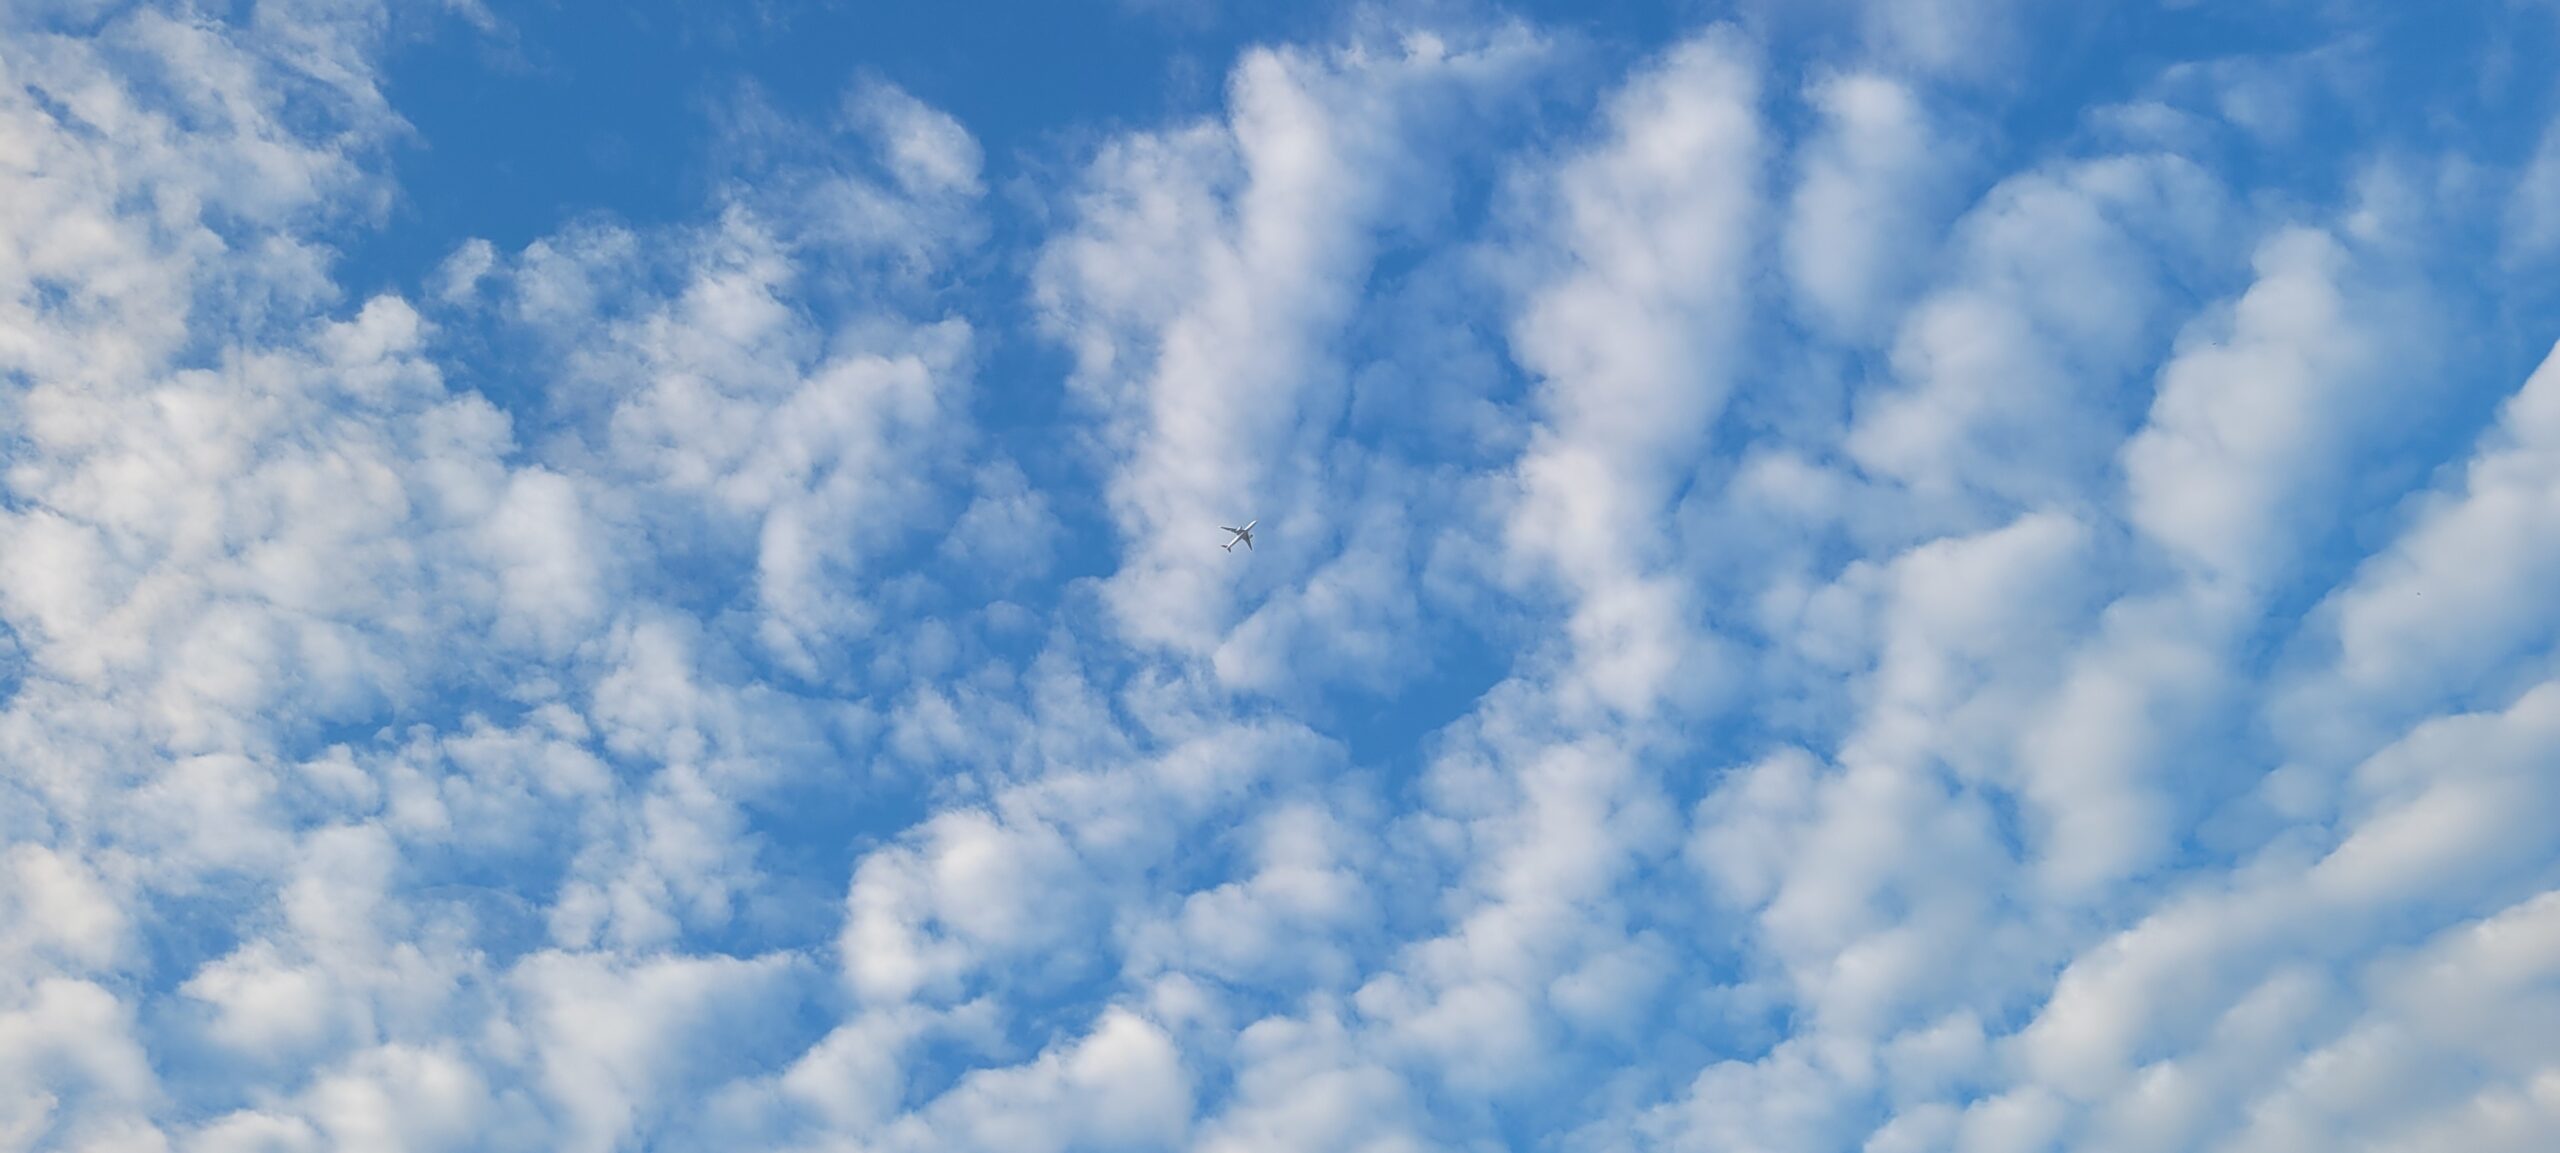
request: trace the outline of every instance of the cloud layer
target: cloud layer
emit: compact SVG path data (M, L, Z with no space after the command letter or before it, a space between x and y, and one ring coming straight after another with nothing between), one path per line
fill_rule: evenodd
M1566 1150L2543 1150L2560 1138L2560 836L2560 328L2548 306L2560 115L2540 78L2447 82L2374 11L2115 14L2185 55L2103 63L2083 24L2011 3L1809 4L1624 42L1528 15L1370 9L1241 51L1202 114L1074 129L1040 156L991 150L966 121L873 74L811 108L733 94L689 212L564 217L528 241L427 237L436 258L358 294L342 253L403 227L393 12L318 0L224 10L39 3L0 16L0 1149ZM2548 15L2503 7L2451 25L2481 62ZM2247 26L2282 50L2197 55L2194 37ZM506 37L507 14L468 5L456 35ZM1222 554L1214 527L1250 516L1261 548ZM2385 101L2352 76L2415 76Z

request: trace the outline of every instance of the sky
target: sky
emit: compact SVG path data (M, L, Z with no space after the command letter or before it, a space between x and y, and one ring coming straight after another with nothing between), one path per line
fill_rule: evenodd
M2560 135L2560 7L2542 0L1480 2L585 0L12 0L0 4L0 1151L565 1150L1793 1153L2550 1150L2560 1139Z

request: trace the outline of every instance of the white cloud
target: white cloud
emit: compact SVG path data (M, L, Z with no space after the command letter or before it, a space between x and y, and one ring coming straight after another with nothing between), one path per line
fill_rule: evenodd
M28 661L0 723L25 790L9 793L8 827L45 830L9 856L8 1059L41 1066L5 1079L40 1095L8 1103L7 1131L49 1148L145 1140L151 1118L261 1084L260 1107L217 1118L187 1140L210 1148L271 1141L341 1148L487 1147L499 1129L523 1134L523 1108L486 1069L522 1065L485 948L524 949L525 894L412 892L413 869L489 852L489 864L571 865L577 884L619 896L624 940L665 940L664 918L719 925L747 881L734 806L809 744L806 723L761 693L705 680L679 640L657 665L628 603L648 541L616 463L555 439L532 464L508 414L446 387L428 322L396 296L340 311L313 228L370 210L366 154L393 127L366 62L379 12L313 8L284 19L262 7L245 28L138 9L107 22L97 40L10 36L7 139L56 159L0 177L19 187L0 273L16 342L7 348L8 507L0 515L0 607ZM789 505L822 528L864 499L852 469L877 466L875 488L912 483L878 451L913 430L914 356L950 358L953 330L925 324L920 346L828 360L772 414L753 396L729 422L767 420L792 453L739 464L711 427L671 427L650 446L747 508ZM726 961L634 967L633 999L671 1004L624 1052L534 1032L548 1085L570 1104L571 1136L608 1144L641 1113L624 1092L671 1072L658 1057L705 997L745 1021L777 1002L772 979L695 997L674 977ZM441 280L459 323L484 275L517 284L527 315L593 344L597 306L632 294L596 263L611 244L583 235L544 250L573 256L500 268L486 243L464 247ZM670 349L704 364L775 331L814 347L822 338L758 313L755 278L719 280L716 254L686 305L639 301ZM580 992L618 969L537 958L517 974L533 1017L602 1017ZM174 1042L228 1055L236 1070L162 1092L142 1052ZM237 938L200 962L165 938L171 909ZM600 754L681 759L627 794ZM457 692L530 714L518 729L436 701ZM155 1007L142 1021L104 986L47 971L102 971ZM734 250L753 250L754 226L733 215ZM129 948L139 917L152 950Z
M2019 6L2011 0L1869 0L1859 5L1870 52L1920 70L1976 80L1989 78L2019 50L2019 33L2009 15Z
M1650 712L1676 679L1698 678L1697 640L1679 586L1662 574L1659 521L1728 393L1759 204L1762 155L1757 64L1740 38L1720 30L1679 45L1611 99L1601 145L1567 161L1554 178L1555 244L1563 269L1554 281L1535 290L1513 326L1514 355L1541 383L1537 402L1544 424L1515 469L1520 502L1505 529L1511 548L1564 581L1574 602L1570 631L1578 689L1593 704L1638 718Z
M1855 1126L1838 1083L1840 1070L1829 1068L1824 1056L1792 1041L1758 1063L1722 1061L1701 1071L1674 1103L1659 1106L1634 1122L1645 1149L1760 1147L1790 1153L1842 1147L1854 1139Z
M1900 388L1862 396L1845 448L1865 470L1907 484L1926 500L1965 508L1984 498L2008 508L2087 491L2099 480L2096 463L2123 432L2103 403L2162 327L2168 274L2206 250L2221 230L2223 193L2211 174L2173 155L2100 158L2011 178L1994 189L1958 224L1949 259L1957 273L1916 305L1893 344L1892 363Z
M1779 754L1735 773L1700 806L1688 856L1727 902L1756 916L1756 946L1786 965L1797 1026L1775 1054L1718 1067L1653 1121L1717 1111L1750 1119L1729 1139L1778 1147L1839 1148L1855 1138L1806 1128L1793 1117L1857 1115L1880 1095L1893 1099L1871 1147L2068 1147L2091 1114L2109 1119L2090 1131L2129 1147L2180 1147L2236 1116L2174 1053L2215 1074L2272 1061L2319 1036L2326 1000L2254 992L2303 898L2242 881L2228 903L2199 895L2123 939L2127 953L2091 949L2055 988L2045 1014L2015 1042L1950 1048L1933 1074L1884 1094L1866 1055L1919 1043L1930 1012L1957 1005L1982 1014L2039 994L2045 960L2076 937L2043 902L2110 908L2108 885L2159 863L2246 780L2209 781L2221 756L2198 736L2248 704L2234 639L2346 515L2307 495L2350 490L2350 469L2392 448L2434 333L2425 301L2406 297L2405 272L2311 230L2275 231L2242 303L2190 326L2164 372L2151 423L2126 448L2131 526L2172 549L2183 573L2160 593L2136 591L2159 576L2122 566L2102 459L2130 428L2102 415L2172 320L2178 282L2211 265L2210 241L2230 226L2215 179L2188 161L2159 157L2094 160L2003 183L1956 229L1954 273L1903 324L1892 389L1861 398L1845 447L1868 471L1909 484L1916 507L1890 492L1778 479L1765 455L1750 499L1819 524L1837 515L1878 543L1922 538L1888 568L1852 559L1833 580L1769 601L1782 642L1821 642L1854 681L1855 721L1831 768L1819 757ZM2459 843L2515 844L2514 830L2475 823L2497 786L2449 786L2462 801L2395 809L2349 838L2412 861ZM2044 563L1952 564L2039 523L2066 529ZM2436 871L2452 891L2476 892L2523 857L2459 851ZM1996 522L2032 510L1997 533L1926 540L1931 526ZM2036 1076L2002 1089L2002 1049L2028 1060ZM2083 988L2085 973L2102 970L2156 984ZM1803 1086L1821 1104L1779 1114L1785 1085ZM1900 523L1861 525L1865 502L1896 509ZM1820 1042L1841 1057L1831 1066L1790 1047ZM2374 939L2357 935L2321 957L2351 956ZM1730 523L1777 536L1765 513ZM2341 849L2323 870L2351 869L2360 854ZM2032 380L2091 390L2066 400ZM2217 371L2242 358L2268 362L2252 371ZM2380 859L2357 877L2399 876ZM2253 1012L2284 1024L2240 1025Z
M1352 973L1352 959L1330 939L1347 926L1366 920L1373 897L1359 870L1350 830L1327 810L1297 802L1277 809L1256 820L1255 868L1240 878L1184 897L1179 913L1140 937L1132 949L1132 968L1158 964L1235 981L1274 986L1299 973L1327 985L1338 985Z
M1314 1147L1343 1149L1359 1153L1416 1153L1430 1147L1413 1128L1417 1105L1412 1089L1393 1070L1362 1058L1336 1013L1321 1010L1305 1020L1274 1018L1250 1024L1237 1036L1238 1068L1234 1104L1202 1133L1197 1146L1206 1153L1273 1153Z
M576 481L538 467L519 470L505 479L503 491L481 525L479 542L497 579L498 637L509 640L519 639L548 654L563 655L580 639L592 637L605 616L606 589L599 554L606 547L597 539Z
M22 964L35 955L52 954L60 961L91 969L109 969L129 945L131 922L118 896L86 861L38 844L17 844L5 853L6 885L0 885L0 898L8 902L0 919L12 927L0 939L0 955Z
M805 283L829 274L832 209L786 205L786 218L733 202L711 228L648 240L646 251L673 248L676 289L668 298L634 297L611 285L649 266L641 239L615 230L572 234L527 248L517 278L516 312L567 353L563 400L595 410L573 463L623 486L643 486L653 497L632 510L666 533L707 534L723 551L747 553L762 612L758 638L772 655L806 676L825 675L821 652L876 625L876 611L857 591L865 557L886 551L910 533L948 465L948 411L968 370L972 333L956 316L916 324L892 315L858 316L820 327L795 302ZM550 562L569 570L545 580L553 596L579 596L580 561L575 549ZM540 481L539 498L558 509L570 495ZM870 245L861 241L847 257L859 261ZM910 235L878 243L926 242Z
M364 65L379 14L319 8L238 28L144 8L116 14L92 38L8 35L6 137L45 159L1 177L12 185L0 294L11 314L5 418L11 439L0 601L28 664L0 722L15 767L8 824L37 838L10 856L19 926L0 1011L16 1024L8 1059L36 1064L0 1078L43 1096L10 1104L9 1131L42 1148L147 1147L162 1142L150 1119L202 1112L206 1085L153 1076L170 1043L243 1053L237 1077L299 1081L293 1066L441 1016L450 957L401 939L427 923L388 914L383 898L398 848L369 824L299 836L303 822L378 802L381 792L351 761L316 758L309 778L289 768L320 732L451 686L491 608L483 575L458 546L477 529L476 511L444 502L442 476L506 477L507 427L481 400L451 394L425 352L431 332L405 301L385 296L342 309L310 230L373 211L374 180L361 165L395 124ZM355 1104L324 1126L243 1118L206 1141L328 1132L363 1145ZM173 910L240 943L198 963L170 937ZM415 1137L474 1127L468 1117L418 1118ZM424 1084L476 1077L447 1058ZM457 442L423 430L436 426L478 430Z
M1398 821L1394 833L1444 850L1424 875L1449 870L1426 937L1405 944L1351 996L1352 1021L1328 1001L1252 1027L1245 1036L1336 1035L1463 1098L1538 1091L1541 1056L1589 1037L1619 1037L1644 1016L1667 958L1662 940L1633 930L1616 891L1621 882L1674 849L1676 821L1639 737L1619 731L1625 719L1647 720L1667 701L1693 706L1697 692L1665 682L1674 669L1653 657L1697 645L1668 577L1658 520L1681 468L1719 411L1731 350L1725 346L1757 205L1758 124L1754 62L1732 33L1719 29L1672 48L1612 95L1600 118L1606 135L1539 174L1533 203L1554 208L1513 259L1544 277L1526 286L1512 333L1515 357L1542 379L1536 393L1541 426L1505 483L1522 490L1505 534L1515 567L1539 581L1560 577L1575 622L1561 631L1575 658L1554 681L1518 675L1482 699L1436 751L1425 785L1429 808ZM1338 1059L1290 1070L1288 1090L1248 1094L1210 1126L1252 1149L1242 1133L1289 1134L1353 1091L1391 1102L1406 1093L1404 1079Z
M2555 899L2546 894L2488 918L2447 931L2409 959L2381 968L2372 982L2371 1009L2333 1040L2303 1055L2253 1103L2231 1143L2282 1150L2334 1147L2349 1141L2374 1149L2414 1149L2453 1139L2466 1148L2523 1149L2554 1131L2553 1062L2547 1030L2560 1006L2551 994Z
M2560 120L2555 120L2543 133L2538 147L2527 161L2507 206L2507 254L2511 260L2543 256L2560 243Z
M151 1130L141 1119L162 1089L147 1054L135 1035L133 1007L93 982L48 977L31 983L13 979L0 1006L0 1085L0 1132L27 1135L29 1148L39 1140L69 1148L119 1132L136 1141Z
M919 1013L866 1014L843 1023L800 1057L779 1079L780 1091L829 1126L843 1132L868 1132L893 1116L905 1097L908 1077L906 1063L912 1044L923 1031Z
M473 1148L489 1122L489 1089L476 1069L452 1053L399 1046L386 1046L363 1053L345 1067L318 1080L305 1094L304 1105L330 1149L357 1151L399 1151Z
M2330 515L2309 506L2306 493L2341 487L2342 471L2382 424L2412 405L2405 382L2422 369L2404 349L2422 335L2423 305L2354 284L2350 254L2326 233L2290 229L2267 239L2256 258L2257 281L2232 307L2226 334L2219 323L2187 335L2187 346L2164 368L2149 425L2124 448L2132 521L2169 549L2207 585L2260 586L2274 574L2259 571L2266 559L2281 559L2312 541Z
M2501 409L2499 419L2463 466L2460 488L2426 498L2404 534L2364 563L2354 580L2330 595L2323 623L2334 638L2337 659L2291 685L2279 708L2289 735L2314 766L2360 752L2412 716L2522 687L2518 679L2551 675L2546 653L2560 621L2541 590L2560 577L2560 551L2553 551L2552 494L2560 489L2560 348L2555 350Z
M1702 802L1691 857L1734 896L1767 896L1758 924L1816 1021L1854 1036L1875 1036L1922 1024L1914 1015L1953 993L2010 976L2027 959L1983 956L1999 937L1988 895L2006 886L2011 852L1991 837L1991 813L1977 790L2005 776L1998 741L2022 719L2053 666L2050 637L2072 620L2087 549L2085 527L2046 513L1975 537L1937 540L1896 560L1888 628L1862 724L1840 747L1838 771L1822 773L1797 756L1776 757ZM1912 871L1907 862L1926 859L1932 868Z
M1984 1153L2036 1153L2055 1148L2066 1118L2064 1103L2048 1092L2032 1089L1978 1102L1967 1109L1959 1130L1958 1144L1964 1149Z
M1933 215L1962 153L1962 145L1937 123L1909 86L1873 73L1849 73L1823 78L1807 90L1807 99L1822 117L1823 132L1804 150L1790 201L1783 243L1784 264L1800 306L1820 324L1841 335L1858 337L1872 329L1906 293L1933 237Z
M347 714L410 686L436 644L434 611L469 619L477 605L407 601L405 591L435 585L438 574L414 542L437 534L411 478L422 470L406 419L445 412L461 420L482 401L444 396L434 369L419 360L417 315L396 298L380 298L347 321L314 329L311 348L243 357L218 369L179 372L157 387L121 396L64 383L39 385L23 401L36 451L22 461L18 492L34 506L8 519L9 532L29 534L4 595L33 627L39 664L131 697L154 734L189 752L258 746L250 728L269 716L306 722Z
M984 812L964 811L940 815L924 830L917 850L893 849L868 857L855 874L842 948L854 987L866 996L894 1001L949 986L983 949L1010 951L1040 944L1072 926L1061 901L1081 895L1075 852L1052 826L1040 821L1002 822ZM930 917L941 931L928 934L921 923Z
M1202 654L1228 632L1242 596L1230 557L1199 547L1215 543L1215 526L1262 515L1264 540L1295 543L1251 558L1269 566L1307 555L1350 501L1328 490L1326 459L1346 398L1334 344L1350 321L1385 229L1412 225L1440 179L1425 163L1448 148L1433 136L1464 129L1464 110L1516 86L1546 53L1538 39L1515 27L1460 39L1409 31L1331 51L1255 49L1235 67L1225 120L1115 139L1101 149L1075 192L1070 228L1045 246L1035 284L1045 326L1076 356L1073 390L1101 416L1101 446L1113 455L1107 491L1126 555L1105 593L1125 634L1146 646Z
M2555 791L2545 774L2555 748L2552 731L2560 722L2560 686L2545 683L2493 716L2469 715L2432 719L2357 768L2344 807L2351 834L2310 873L2309 882L2326 896L2351 905L2422 905L2460 909L2488 894L2529 882L2540 856L2529 835L2530 814Z
M1007 588L1048 575L1062 532L1053 519L1053 510L1044 493L1031 487L1021 469L1007 461L981 469L975 486L978 492L941 546L947 555L978 572L992 587Z
M845 112L849 120L878 146L895 181L909 193L921 195L950 193L977 194L984 157L976 140L956 119L891 85L875 82L856 87L848 96Z
M680 1102L738 1057L773 1043L757 1035L781 1024L779 988L792 978L793 962L780 956L753 959L668 957L625 962L599 955L554 952L527 958L510 981L526 1012L521 1026L533 1051L544 1094L561 1113L556 1148L605 1151L625 1146L633 1135L680 1113Z
M949 808L909 830L903 841L868 854L854 870L840 944L847 982L869 1004L893 1004L917 997L948 1003L989 964L1024 961L1045 950L1055 965L1091 963L1095 935L1114 917L1113 902L1194 836L1199 822L1232 812L1257 789L1283 787L1325 758L1302 729L1203 726L1178 743L1137 755L1123 748L1106 755L1126 765L1087 769L1074 759L997 792L988 808ZM1079 719L1070 714L1085 702L1051 698L1030 721L1035 731Z
M1312 679L1317 670L1364 688L1388 691L1428 668L1427 659L1413 651L1413 639L1422 632L1423 607L1407 579L1417 549L1415 537L1431 531L1387 499L1374 487L1367 506L1350 511L1360 519L1334 530L1345 544L1342 553L1308 570L1294 588L1269 598L1237 624L1211 654L1210 666L1227 686L1283 699L1304 698L1328 682ZM1275 547L1296 547L1295 537Z
M2388 966L2364 968L2368 1023L2341 1018L2335 997L2301 974L2328 971L2416 928L2450 941L2506 941L2519 917L2497 912L2504 900L2540 904L2531 839L2504 814L2550 804L2537 782L2548 759L2554 690L2546 687L2501 713L2445 719L2423 727L2357 770L2364 800L2342 821L2335 847L2313 860L2279 850L2223 887L2191 891L2070 964L2037 1019L2018 1038L2024 1066L2038 1079L2079 1098L2113 1099L2111 1131L2125 1147L2210 1147L2218 1130L2251 1147L2314 1147L2350 1131L2378 1135L2452 1103L2450 1082L2412 1077L2416 1069L2501 1061L2514 1077L2529 1077L2548 1056L2505 1040L2506 1012L2464 1018L2450 1003L2406 1011L2373 994L2393 987L2416 989ZM2147 1110L2164 1093L2178 1096L2184 1125ZM2405 1031L2428 1019L2428 1054L2414 1052ZM2368 1119L2339 1130L2341 1107ZM2207 1082L2181 1072L2189 1065L2217 1075ZM2521 1007L2484 987L2481 996L2510 1008ZM2142 1129L2165 1127L2168 1134L2139 1142ZM2446 961L2435 972L2471 963Z
M1021 1067L974 1071L926 1110L889 1130L886 1145L902 1149L1028 1150L1049 1153L1069 1149L1165 1149L1182 1147L1192 1112L1192 1089L1180 1055L1163 1029L1127 1010L1106 1009L1088 1034Z
M2326 233L2296 228L2276 231L2257 250L2254 282L2235 302L2191 323L2160 375L2149 420L2122 448L2129 525L2167 553L2181 579L2166 592L2120 599L2102 615L2097 636L2077 653L2042 718L2027 725L2017 748L2023 792L2037 807L2042 880L2055 892L2081 894L2154 866L2201 814L2187 797L2221 792L2169 767L2240 690L2231 637L2289 579L2349 510L2320 507L2309 494L2345 490L2353 461L2386 459L2395 428L2416 416L2411 379L2422 377L2431 317Z
M475 237L458 246L437 268L434 274L432 296L446 304L462 304L473 298L483 281L497 265L497 253L493 244L485 239Z

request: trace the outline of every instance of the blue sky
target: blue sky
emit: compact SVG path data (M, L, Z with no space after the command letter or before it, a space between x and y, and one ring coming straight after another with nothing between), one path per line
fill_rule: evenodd
M2560 9L2530 0L2040 4L2019 0L1698 4L555 4L45 0L0 17L0 1150L1857 1150L2545 1150L2560 1138L2560 367L2560 92L2547 75ZM1258 517L1257 549L1223 553L1217 526Z

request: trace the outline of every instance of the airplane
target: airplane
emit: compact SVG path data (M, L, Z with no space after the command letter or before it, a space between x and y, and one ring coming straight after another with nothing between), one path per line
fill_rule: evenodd
M1221 547L1230 552L1237 543L1244 543L1250 552L1253 548L1253 530L1258 521L1258 517L1240 528L1221 526L1222 530L1234 535L1233 538Z

